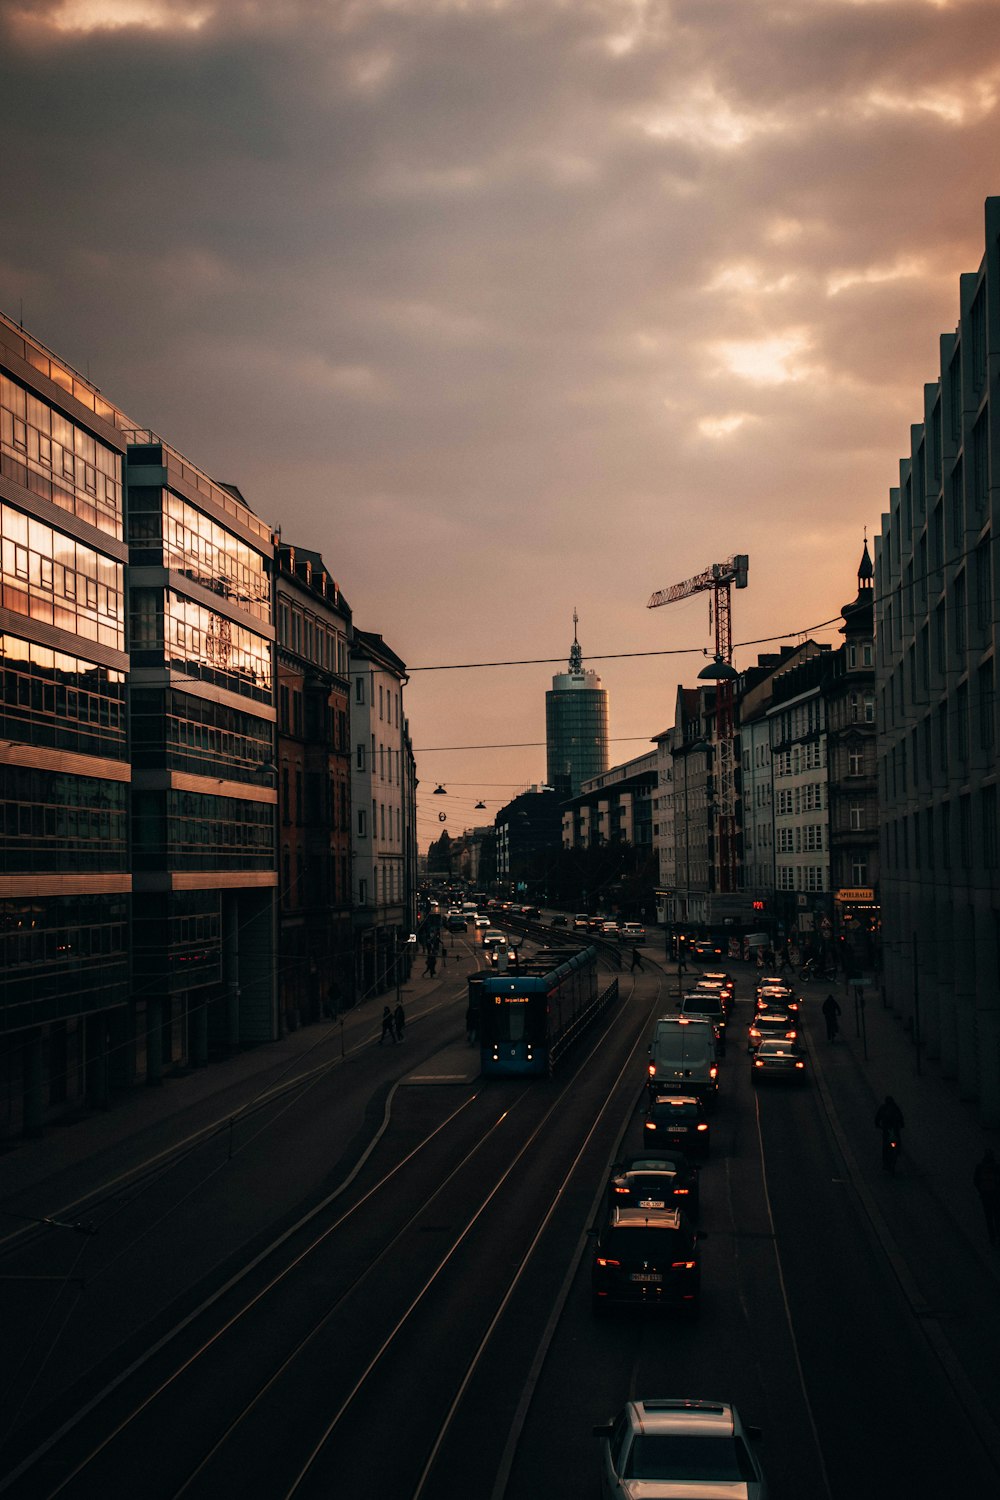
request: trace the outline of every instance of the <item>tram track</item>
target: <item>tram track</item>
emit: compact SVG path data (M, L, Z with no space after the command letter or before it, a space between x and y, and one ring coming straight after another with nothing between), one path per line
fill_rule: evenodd
M62 1473L47 1495L126 1493L115 1487L119 1477L155 1445L160 1409L171 1404L176 1413L198 1399L180 1391L200 1366L223 1363L222 1344L253 1321L296 1272L301 1279L311 1258L320 1256L338 1231L367 1214L385 1215L384 1203L419 1156L475 1104L480 1095L473 1093L409 1154L384 1173L342 1214L330 1223L321 1223L326 1208L345 1191L346 1183L259 1255L242 1273L175 1329L142 1362L142 1369L170 1353L166 1375L148 1382L144 1397L125 1402L110 1430L80 1452L80 1424L93 1420L104 1399L120 1402L124 1382L132 1386L141 1369L128 1369L114 1389L101 1393L68 1429L58 1434L0 1486L0 1493L39 1495L31 1476L40 1472L38 1465L62 1465ZM465 1141L460 1158L429 1194L418 1193L413 1207L363 1269L340 1287L336 1300L296 1336L285 1341L283 1358L272 1360L268 1373L234 1408L182 1477L175 1474L167 1490L143 1488L143 1493L193 1496L220 1492L217 1475L234 1449L243 1464L246 1430L269 1425L271 1419L259 1420L262 1406L279 1413L288 1404L287 1387L295 1387L296 1373L328 1332L357 1302L371 1301L371 1288L381 1275L399 1275L385 1268L394 1260L419 1257L419 1237L441 1205L460 1176L469 1176L474 1160L526 1101L542 1099L536 1084L521 1088L499 1117L478 1127L475 1139ZM512 1211L514 1179L522 1179L525 1159L545 1138L554 1114L565 1108L561 1089L536 1119L527 1121L513 1158L505 1136L506 1168L493 1163L480 1193L465 1209L462 1227L450 1229L448 1247L421 1271L422 1278L409 1285L394 1318L360 1365L361 1373L340 1395L333 1421L327 1421L296 1475L283 1477L281 1489L270 1482L265 1494L303 1495L336 1434L390 1354L397 1350L407 1330L466 1243L492 1212L502 1224ZM494 1326L513 1294L587 1144L599 1126L600 1112L573 1156L552 1202L527 1242L495 1314L466 1363L466 1371L422 1476L418 1476L414 1496L422 1495L437 1451L487 1346ZM281 1249L282 1263L250 1288L249 1278ZM192 1340L196 1325L211 1316L217 1326ZM576 1084L604 1037L594 1043L573 1079ZM70 1458L55 1453L55 1444L64 1442L77 1452ZM239 1286L237 1306L223 1317L223 1303L231 1298ZM117 1457L123 1446L131 1448L132 1459ZM323 1270L311 1273L312 1284L329 1273ZM153 1432L135 1441L136 1427ZM99 1477L109 1467L110 1480Z

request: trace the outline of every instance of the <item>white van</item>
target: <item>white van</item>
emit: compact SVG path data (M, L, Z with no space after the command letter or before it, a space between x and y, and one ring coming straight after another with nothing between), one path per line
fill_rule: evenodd
M659 1094L677 1094L694 1095L709 1103L715 1099L718 1089L718 1069L714 1031L709 1020L693 1017L662 1017L657 1020L649 1048L648 1085Z

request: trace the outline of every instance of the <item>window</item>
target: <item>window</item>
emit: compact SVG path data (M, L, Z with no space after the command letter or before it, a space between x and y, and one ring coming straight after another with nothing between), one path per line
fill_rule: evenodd
M848 748L848 767L849 775L854 776L860 776L864 774L864 752L863 747L853 746Z
M365 751L365 745L359 742L356 747L356 769L360 771L364 771L366 758Z
M367 893L368 883L366 879L360 879L358 889L358 904L364 906L367 902Z
M859 831L864 828L864 804L860 802L852 802L849 806L849 826L851 830Z
M355 680L355 702L362 705L365 701L364 684L364 679L363 675L359 675Z
M357 811L357 831L359 837L367 837L367 827L366 810L360 807Z

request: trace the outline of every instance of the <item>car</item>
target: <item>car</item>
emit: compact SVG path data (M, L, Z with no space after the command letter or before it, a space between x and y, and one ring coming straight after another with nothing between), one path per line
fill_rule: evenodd
M681 1209L614 1208L596 1240L591 1267L591 1293L593 1310L599 1313L615 1301L664 1308L679 1308L696 1315L700 1305L700 1264L699 1241L707 1237L703 1231L696 1230Z
M466 917L460 912L450 912L446 919L446 927L448 931L458 931L465 932L467 927Z
M601 934L607 936L617 936L619 933L619 928L617 922L609 920L601 923Z
M625 1206L644 1208L679 1207L695 1215L700 1204L699 1169L680 1151L656 1151L625 1158L611 1167L608 1189L608 1209Z
M763 1039L753 1052L751 1063L751 1080L754 1085L771 1081L797 1083L805 1082L807 1077L806 1066L802 1049L797 1043L778 1039Z
M550 926L566 927L569 920L565 914L556 914L551 919Z
M754 1052L761 1042L768 1039L784 1041L797 1041L799 1034L797 1025L793 1017L786 1011L769 1010L756 1014L748 1028L748 1052Z
M489 915L482 913L478 913L474 919L474 927L477 931L489 929L491 925L491 921Z
M487 928L483 935L482 942L482 948L487 949L495 946L501 948L509 941L508 934L499 929L493 928Z
M575 930L588 930L591 919L587 913L578 913L574 915L572 925Z
M783 1010L796 1018L800 1015L801 999L785 987L774 987L766 986L758 989L755 1002L755 1010L758 1014L764 1012L772 1010Z
M709 961L723 956L722 946L713 939L700 939L695 941L691 950L694 957L700 961Z
M623 943L642 944L646 942L646 934L645 929L641 923L632 921L626 921L621 926L621 938Z
M628 1500L641 1495L646 1500L664 1500L668 1497L683 1497L687 1500L715 1500L724 1495L729 1500L768 1500L767 1481L751 1445L763 1436L759 1428L744 1424L736 1408L727 1402L677 1398L630 1400L612 1421L592 1428L594 1436L600 1439L601 1496L606 1500Z
M701 1099L692 1095L666 1095L655 1093L650 1095L643 1131L645 1150L669 1148L680 1149L688 1156L707 1156L710 1144L710 1132L705 1106Z
M702 989L699 985L682 996L679 1006L681 1015L694 1018L703 1017L711 1022L715 1035L717 1052L720 1057L725 1056L727 1029L725 1008L720 991L715 988Z
M699 985L711 984L720 988L727 1014L735 1002L735 983L732 975L725 971L713 970L705 970L698 981Z

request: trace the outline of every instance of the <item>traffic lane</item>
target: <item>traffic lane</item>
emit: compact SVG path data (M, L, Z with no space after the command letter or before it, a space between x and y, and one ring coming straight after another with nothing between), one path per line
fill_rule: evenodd
M912 1500L932 1500L953 1486L958 1472L971 1492L996 1493L997 1475L983 1453L972 1426L914 1316L864 1214L823 1121L817 1091L809 1087L799 1090L762 1089L758 1100L769 1195L798 1346L835 1500L881 1500L885 1495L904 1493Z
M718 1133L711 1157L702 1170L700 1223L709 1236L702 1244L702 1312L694 1324L675 1314L622 1309L596 1319L590 1308L590 1239L586 1245L530 1407L504 1500L532 1500L540 1494L565 1497L597 1491L597 1445L590 1432L633 1397L687 1397L734 1401L746 1420L763 1428L765 1436L760 1453L776 1500L825 1495L822 1469L799 1376L767 1208L749 1088L741 1071L727 1066L714 1123ZM644 1103L640 1090L621 1150L639 1149Z

